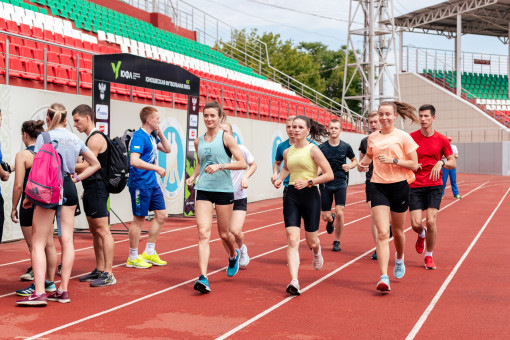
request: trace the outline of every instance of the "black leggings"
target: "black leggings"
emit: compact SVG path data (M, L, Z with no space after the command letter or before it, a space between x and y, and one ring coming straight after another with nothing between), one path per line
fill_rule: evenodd
M303 219L305 232L316 232L319 228L321 209L321 201L319 192L317 186L310 187L306 187L300 190L295 189L293 185L289 185L286 193L284 197L283 212L284 215L285 227L300 227L301 223L301 218Z
M0 243L2 242L3 228L5 216L4 215L4 203L3 196L0 194L0 231Z

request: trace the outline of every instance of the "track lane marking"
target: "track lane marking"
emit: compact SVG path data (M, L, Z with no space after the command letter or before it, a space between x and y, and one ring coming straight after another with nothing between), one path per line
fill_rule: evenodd
M228 332L215 339L217 340L221 340L225 339L246 327L258 320L295 298L297 296L290 296L269 308L256 315ZM315 281L310 284L301 290L302 293L312 288L325 280L333 275L337 273L366 256L375 250L375 247L366 252L338 268ZM464 197L481 188L490 181L487 181L471 191L464 195ZM459 200L455 200L439 210L442 211L452 205L461 201ZM412 229L412 227L410 227L406 229L405 228L404 233Z
M406 338L406 340L410 340L414 339L426 321L428 317L441 297L448 286L464 261L467 257L483 233L494 216L499 209L504 200L510 191L509 187L493 211L471 243L450 273L441 286L413 328Z

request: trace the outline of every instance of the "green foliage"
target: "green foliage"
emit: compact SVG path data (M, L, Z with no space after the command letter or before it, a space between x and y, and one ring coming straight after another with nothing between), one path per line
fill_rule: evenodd
M259 60L269 60L271 66L292 77L320 93L340 103L342 97L344 74L345 46L337 50L332 50L320 42L303 42L296 44L291 40L282 41L280 34L266 33L260 34L254 29L248 33L244 30L236 33L232 38L233 43L226 43L216 46L216 49L230 56L263 75L286 84L275 71L268 68L266 63L259 63ZM362 90L361 78L357 75L347 91L347 95L353 95L360 94ZM361 112L361 105L359 101L348 101L349 108L356 112ZM267 46L267 55L265 50L257 40L264 42ZM350 67L347 79L349 80L354 70ZM349 53L349 62L354 62L353 54ZM246 57L245 52L250 55L254 58Z

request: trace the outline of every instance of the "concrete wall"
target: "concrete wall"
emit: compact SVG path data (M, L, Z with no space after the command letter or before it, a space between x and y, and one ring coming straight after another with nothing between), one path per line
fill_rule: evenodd
M458 172L469 173L482 174L499 175L510 176L510 142L497 142L493 143L464 143L454 144L457 146L459 153L459 157L457 160L457 166Z
M418 108L424 104L432 104L436 109L436 118L434 125L436 130L446 135L452 136L454 143L478 143L504 141L510 141L510 130L489 116L472 104L458 97L454 94L437 85L421 76L414 73L403 73L399 76L402 101L410 104ZM404 126L406 131L411 132L420 128L419 125L413 124L406 122Z
M28 119L45 119L47 107L52 103L59 102L65 105L69 112L78 105L83 103L91 105L90 97L20 87L0 85L0 106L3 118L0 134L1 148L4 160L13 166L16 153L23 149L20 130L22 123ZM281 197L282 190L275 190L270 181L275 150L278 144L287 139L284 124L230 117L228 117L240 142L248 147L253 154L258 165L258 171L251 177L248 192L248 202L271 198ZM161 128L167 135L172 145L173 152L168 155L159 152L158 157L158 164L167 169L168 177L163 179L161 186L163 190L168 214L178 214L183 213L184 149L186 126L186 111L162 107L158 107L161 118ZM126 128L138 128L140 124L138 113L144 105L120 101L111 101L111 136L121 136ZM7 181L0 184L4 202L5 218L3 240L18 239L22 237L19 225L12 222L10 216L14 175ZM123 221L132 221L132 216L129 193L125 189L121 194L112 195L111 207ZM340 138L349 143L359 159L358 148L363 135L344 132ZM364 175L351 169L350 184L364 183ZM84 214L76 217L75 226L79 228L88 228ZM84 140L86 136L77 132L70 123L67 128ZM199 127L199 134L206 132L200 116ZM118 219L112 216L111 223L119 223ZM81 195L82 187L78 185L79 195Z

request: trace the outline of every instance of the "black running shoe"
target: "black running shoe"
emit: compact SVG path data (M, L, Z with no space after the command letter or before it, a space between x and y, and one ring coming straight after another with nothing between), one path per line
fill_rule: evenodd
M57 268L57 273L60 277L61 275L61 273L62 263L59 263L58 267Z
M373 260L377 260L377 253L375 250L374 252L371 256L372 261Z
M332 221L328 222L327 221L326 229L328 234L332 234L335 228L334 225L335 218L335 214L333 213L331 214L332 218Z
M340 242L341 241L334 241L333 244L333 249L331 250L336 251L341 251Z
M102 272L97 270L97 268L95 268L92 272L84 276L79 278L79 281L82 282L91 282L96 280L101 277Z
M299 284L297 280L292 280L290 284L287 286L286 291L288 293L291 295L299 296L300 295Z

